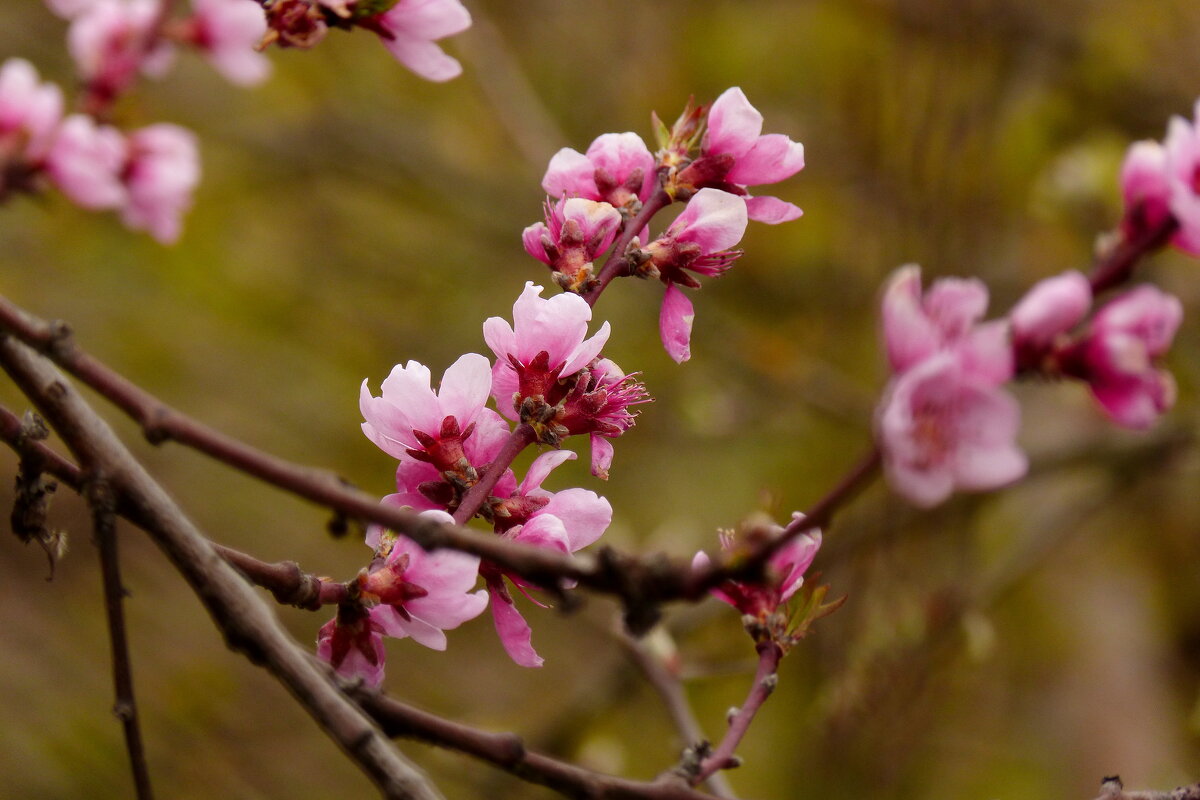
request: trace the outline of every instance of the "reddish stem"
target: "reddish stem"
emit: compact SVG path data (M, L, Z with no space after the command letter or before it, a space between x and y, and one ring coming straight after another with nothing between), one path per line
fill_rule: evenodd
M453 516L456 523L462 525L469 521L482 506L487 499L491 490L521 451L536 440L536 433L532 426L524 423L515 428L507 441L480 478L467 492Z
M627 222L614 244L609 257L598 275L596 284L581 296L593 307L600 295L615 278L628 273L629 264L625 251L636 235L644 228L656 213L671 204L672 200L660 184L653 195L648 199L636 216Z
M753 684L744 703L731 720L725 736L713 752L701 762L698 772L690 781L694 785L704 780L717 771L738 766L734 751L746 733L758 710L774 690L777 681L776 672L784 651L774 642L768 641L757 644L759 660Z

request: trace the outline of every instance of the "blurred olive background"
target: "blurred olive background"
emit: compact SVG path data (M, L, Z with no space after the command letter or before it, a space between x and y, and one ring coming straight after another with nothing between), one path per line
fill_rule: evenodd
M424 83L397 65L368 33L332 34L314 52L271 51L276 74L257 90L234 89L191 54L119 108L123 125L178 122L201 135L205 176L180 245L169 249L55 196L14 199L0 215L2 292L43 316L71 320L83 346L159 396L201 419L291 460L330 467L380 496L392 490L393 462L360 435L356 393L364 376L376 387L394 363L415 358L439 373L464 351L483 351L482 319L508 314L524 281L549 278L520 248L520 229L540 218L540 177L551 154L609 131L649 132L650 110L672 120L691 93L706 101L739 84L776 131L806 143L809 167L776 192L806 209L803 220L778 227L751 224L738 266L697 293L693 360L679 368L659 348L656 323L661 286L622 280L596 308L614 327L608 353L627 370L639 370L656 400L617 445L611 481L601 485L577 463L558 470L547 488L583 485L608 495L615 509L610 545L683 554L715 544L715 531L763 508L781 519L821 496L868 446L872 407L885 378L874 318L879 284L897 264L918 261L928 277L977 274L990 284L997 314L1036 279L1088 264L1096 237L1119 218L1116 172L1128 141L1162 135L1170 114L1188 114L1200 88L1200 7L1191 0L779 0L775 2L467 0L477 25L446 45L464 61L465 76L446 85ZM750 798L1089 798L1107 773L1160 789L1200 779L1200 461L1197 445L1200 326L1187 319L1170 362L1181 388L1178 408L1145 436L1113 429L1078 385L1019 386L1032 474L1018 487L917 513L877 484L835 523L814 568L849 602L783 663L780 686L740 749L747 765L729 777ZM162 798L367 798L374 791L276 683L226 647L198 603L143 533L122 528L136 684L155 787ZM133 794L112 695L97 559L79 502L62 491L52 511L72 547L50 583L42 552L0 536L0 797L122 799ZM507 660L485 615L451 634L448 653L390 641L387 686L396 696L487 729L520 731L532 745L600 769L648 779L674 762L681 746L655 697L613 644L613 603L593 597L570 617L524 605L546 667L525 671ZM349 578L368 555L357 535L337 541L324 531L328 515L172 444L155 450L107 406L103 412L210 536L268 559L294 558L316 573ZM753 654L733 611L713 601L669 615L700 721L715 738L750 682ZM63 23L33 0L0 9L0 56L27 56L49 78L70 86ZM405 742L451 798L551 798L467 758ZM1200 308L1195 263L1163 253L1143 272ZM311 641L328 615L279 610L298 640ZM26 405L4 380L0 400L21 410Z

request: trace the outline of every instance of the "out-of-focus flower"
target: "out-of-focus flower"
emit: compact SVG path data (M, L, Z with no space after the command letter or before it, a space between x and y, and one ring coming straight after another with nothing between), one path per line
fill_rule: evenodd
M160 123L134 131L127 137L127 158L122 175L128 196L121 210L122 221L131 229L146 230L163 244L173 243L180 236L183 214L192 206L192 195L200 176L199 156L195 136L188 130L176 125Z
M245 86L261 83L271 72L271 62L255 48L267 32L267 23L262 8L247 0L192 0L194 15L186 29L188 38L202 51L213 66L230 82Z
M542 187L550 197L578 197L607 203L617 208L632 208L647 200L655 185L655 161L642 139L634 132L604 134L593 141L584 155L570 148L563 148L552 157L542 181Z
M63 100L61 90L54 84L41 82L35 68L25 59L11 58L0 67L0 164L17 158L27 162L37 162L43 157L50 146L62 117Z
M117 129L106 125L99 125L90 117L78 113L67 117L59 128L45 160L47 172L57 187L75 203L85 208L94 210L118 208L126 202L127 193L121 177L127 161L127 147L124 137Z
M1019 424L1019 407L1015 400L996 384L964 366L961 352L945 350L935 353L896 377L888 388L877 418L877 439L882 450L884 469L890 484L902 495L920 507L929 507L944 501L954 490L981 491L1002 487L1022 476L1027 468L1027 459L1014 442Z
M173 56L173 49L164 38L155 37L155 27L158 23L160 6L157 0L96 0L74 16L68 34L68 47L80 74L87 83L89 93L106 101L125 89L140 71L153 77L161 76L169 66Z
M447 81L461 74L462 68L458 61L444 52L435 41L462 32L470 27L472 21L469 13L459 0L400 0L394 6L376 18L377 26L372 26L380 35L382 42L395 58L419 76L432 81Z
M1130 290L1100 308L1092 320L1087 334L1073 347L1062 355L1065 372L1088 382L1095 396L1109 416L1120 425L1137 429L1149 428L1175 400L1175 384L1171 374L1155 365L1169 349L1182 318L1182 305L1177 298L1147 284Z
M957 353L956 362L964 369L995 385L1012 378L1014 364L1005 321L981 322L988 303L988 292L983 283L974 279L945 278L935 281L928 291L922 293L920 271L917 265L907 265L894 272L884 292L882 304L882 326L887 355L893 372L901 373L914 367L937 352L951 350Z

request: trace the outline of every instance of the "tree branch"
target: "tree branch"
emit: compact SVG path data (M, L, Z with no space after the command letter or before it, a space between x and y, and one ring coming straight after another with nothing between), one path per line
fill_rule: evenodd
M224 634L230 647L267 667L390 800L438 800L442 796L419 769L401 756L364 714L339 691L330 674L288 636L272 612L232 568L227 565L159 485L145 471L105 424L54 368L10 335L0 338L0 365L39 409L79 460L86 473L103 473L118 501L136 508L152 538L187 580Z
M774 690L777 683L777 667L784 653L777 643L766 641L758 644L759 661L753 683L744 703L729 720L729 727L723 739L710 755L702 760L692 783L698 783L719 770L732 768L741 765L735 754L735 750L749 728L758 710Z
M102 475L97 473L92 475L86 484L85 496L91 510L96 543L99 551L112 658L115 695L114 714L121 720L138 800L152 800L153 795L137 713L123 607L123 598L128 595L121 581L119 563L115 508L115 501L110 488Z
M1095 800L1200 800L1200 783L1178 788L1168 791L1154 791L1150 790L1130 791L1124 790L1123 784L1119 777L1114 776L1104 778L1101 785L1101 795Z

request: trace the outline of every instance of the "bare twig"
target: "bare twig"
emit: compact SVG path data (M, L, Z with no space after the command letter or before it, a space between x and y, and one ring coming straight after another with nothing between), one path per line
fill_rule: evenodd
M618 629L612 632L627 655L659 696L677 732L687 746L694 747L707 740L702 729L693 712L680 679L677 666L673 667L659 654L653 651L650 640L659 634L669 638L670 634L660 626L648 637L637 639ZM736 796L724 775L716 771L704 781L716 797L736 800Z
M1200 800L1200 783L1178 788L1168 791L1156 791L1150 790L1126 791L1119 777L1114 776L1104 778L1101 785L1101 795L1095 800Z
M85 495L91 511L96 542L99 551L112 656L115 697L114 714L121 720L127 750L130 760L138 800L152 800L153 795L137 713L123 607L123 598L128 595L121 581L118 552L115 500L107 483L100 474L93 474L86 485Z
M766 641L758 644L759 661L754 680L745 702L731 717L726 735L710 755L702 760L692 782L698 783L719 770L732 768L741 765L734 751L749 728L758 710L774 690L777 683L777 669L784 652L775 642Z
M103 422L50 364L10 336L0 337L0 364L38 408L79 460L85 473L104 475L117 500L136 508L149 534L190 584L224 634L229 645L269 669L390 800L436 800L442 796L419 769L401 756L364 714L339 691L328 671L323 669L287 635L272 612L232 568L228 566L158 484L146 472Z

